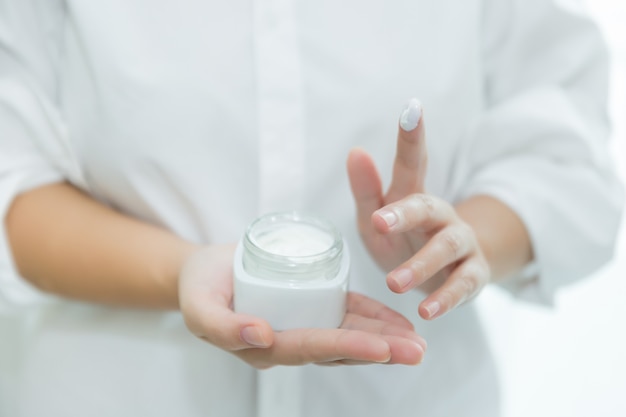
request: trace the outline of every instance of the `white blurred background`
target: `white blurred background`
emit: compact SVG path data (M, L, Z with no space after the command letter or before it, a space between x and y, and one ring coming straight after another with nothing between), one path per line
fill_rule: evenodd
M558 294L555 309L550 309L519 303L512 303L508 296L494 289L488 289L478 300L481 312L490 327L494 352L498 358L503 386L504 404L504 417L626 417L626 219L623 218L618 249L614 261L593 276L571 287L565 288ZM612 53L612 78L611 107L614 129L611 145L620 176L626 183L626 0L586 0L591 13L601 26Z

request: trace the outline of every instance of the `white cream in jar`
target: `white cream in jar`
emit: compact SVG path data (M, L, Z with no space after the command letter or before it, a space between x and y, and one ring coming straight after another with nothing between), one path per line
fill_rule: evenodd
M297 212L284 212L265 215L251 223L237 248L234 259L234 305L235 311L265 318L275 330L313 327L334 328L340 325L345 315L349 266L349 256L346 243L333 225L317 217Z

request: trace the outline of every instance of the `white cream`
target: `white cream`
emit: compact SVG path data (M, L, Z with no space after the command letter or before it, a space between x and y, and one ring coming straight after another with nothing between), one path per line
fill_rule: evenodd
M253 242L260 248L270 253L281 256L294 257L309 256L323 253L332 247L334 240L333 236L319 228L310 225L297 223L283 223L275 225L254 237Z
M401 113L400 121L400 125L403 130L408 132L411 131L417 127L422 114L422 106L420 101L416 98L412 98Z

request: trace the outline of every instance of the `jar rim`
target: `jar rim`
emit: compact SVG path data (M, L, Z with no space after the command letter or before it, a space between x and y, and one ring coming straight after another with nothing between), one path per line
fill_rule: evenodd
M326 258L342 246L343 242L341 235L335 226L329 221L324 218L300 211L294 210L290 211L271 212L255 219L247 228L245 234L245 242L257 250L263 252L269 257L275 257L279 259L287 258L300 261L297 263L307 263L314 262L318 259L322 259ZM323 251L308 255L284 255L278 254L268 251L262 247L251 237L255 229L264 224L270 225L282 223L296 223L309 225L322 230L328 234L332 239L331 245Z
M293 210L294 211L273 212L259 217L248 226L243 240L244 250L244 267L255 265L258 272L267 277L274 276L278 279L299 281L304 276L324 276L326 280L335 273L339 265L343 251L343 238L335 226L327 220L321 217L304 212ZM256 231L270 230L273 226L290 223L311 226L327 234L332 240L331 244L326 249L319 252L305 255L289 255L274 253L260 246L254 237Z

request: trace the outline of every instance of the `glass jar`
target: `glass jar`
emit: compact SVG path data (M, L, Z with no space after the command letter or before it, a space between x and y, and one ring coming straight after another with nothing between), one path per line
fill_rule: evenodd
M337 274L343 254L343 241L340 234L332 224L320 218L296 212L268 214L257 219L248 228L243 239L243 268L250 274L256 277L271 280L298 282L310 282L320 280L332 280Z
M295 211L266 214L251 223L238 246L234 260L234 305L236 311L265 318L275 330L300 327L338 327L343 319L346 304L349 258L345 242L336 228L329 222L321 218Z

